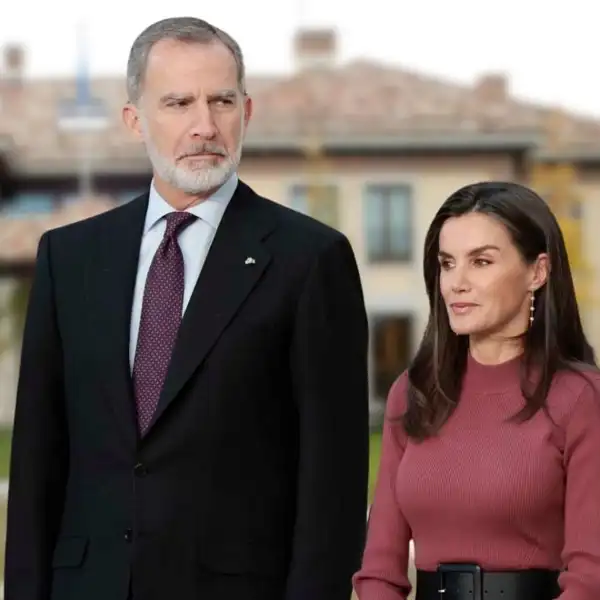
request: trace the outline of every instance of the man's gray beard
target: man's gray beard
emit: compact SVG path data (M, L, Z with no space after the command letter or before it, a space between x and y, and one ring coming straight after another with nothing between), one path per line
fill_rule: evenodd
M238 168L242 152L242 144L241 140L234 156L228 155L222 158L219 164L212 166L208 166L197 169L187 169L178 165L172 160L167 158L161 154L153 143L144 124L142 124L143 137L147 153L156 175L172 187L190 195L205 194L222 186Z

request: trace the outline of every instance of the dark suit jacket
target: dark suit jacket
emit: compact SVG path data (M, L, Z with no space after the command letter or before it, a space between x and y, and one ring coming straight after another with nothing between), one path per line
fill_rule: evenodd
M126 600L130 586L135 600L350 600L352 573L359 568L365 526L368 460L367 323L360 281L351 247L343 234L261 197L241 182L221 223L184 317L157 412L147 435L139 440L128 360L129 321L147 195L107 213L45 234L41 239L25 329L15 420L9 497L6 566L6 600Z

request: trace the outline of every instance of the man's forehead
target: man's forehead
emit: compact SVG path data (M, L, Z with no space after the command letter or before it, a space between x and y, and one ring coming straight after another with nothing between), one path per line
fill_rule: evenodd
M196 43L184 43L166 40L163 46L157 46L153 48L149 56L146 71L145 82L149 88L155 88L161 95L165 93L199 93L213 95L222 91L233 90L238 87L238 74L237 67L234 57L225 46L219 43L200 44Z
M231 51L225 45L218 41L212 41L204 43L165 39L156 43L149 52L147 64L149 68L171 69L180 65L187 65L198 68L217 64L223 69L236 68L236 61Z

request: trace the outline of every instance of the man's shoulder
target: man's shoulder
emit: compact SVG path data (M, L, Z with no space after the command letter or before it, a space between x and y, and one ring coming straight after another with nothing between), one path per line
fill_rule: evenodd
M101 231L107 228L109 232L112 226L117 223L140 204L144 204L147 195L142 195L125 204L121 204L95 215L84 218L67 224L52 228L46 232L46 235L51 236L55 243L80 243L93 240L97 231Z
M325 247L337 242L346 240L346 236L342 232L327 224L315 218L295 210L281 203L260 194L252 190L259 207L275 219L277 223L278 237L285 241L287 245L298 245L315 249Z

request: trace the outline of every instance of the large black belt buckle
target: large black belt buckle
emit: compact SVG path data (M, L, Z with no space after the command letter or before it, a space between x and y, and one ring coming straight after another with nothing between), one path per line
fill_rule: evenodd
M439 587L438 591L440 600L448 600L451 596L447 595L446 580L446 574L470 574L473 579L473 587L472 600L483 600L483 574L480 566L476 564L466 563L442 563L438 565L437 571L439 575Z

